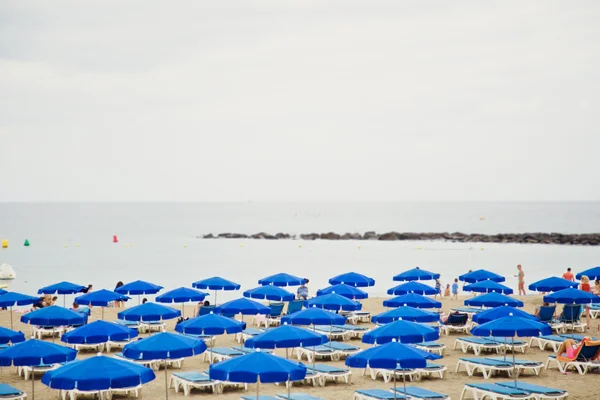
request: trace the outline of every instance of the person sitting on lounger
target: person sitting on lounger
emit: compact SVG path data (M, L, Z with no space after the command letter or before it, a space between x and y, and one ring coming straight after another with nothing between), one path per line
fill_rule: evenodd
M309 282L307 278L306 281L306 283L304 283L298 288L297 293L297 298L303 300L307 300L309 296L309 293L308 288L305 284Z
M598 296L600 296L600 281L599 279L595 279L595 283L594 285L591 289L592 294L594 294Z
M545 301L542 305L543 306L536 307L536 309L534 315L535 317L539 317L539 312L540 314L541 307L547 307L551 305Z
M560 356L566 357L573 360L577 358L577 355L581 347L583 347L585 343L590 342L592 339L586 336L579 343L572 339L565 339L557 351L557 355ZM598 360L600 358L597 354L594 360Z

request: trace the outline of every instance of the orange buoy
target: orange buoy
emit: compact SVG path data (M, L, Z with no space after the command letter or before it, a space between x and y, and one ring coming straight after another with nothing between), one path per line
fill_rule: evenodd
M113 243L118 243L118 237L117 235L113 235Z

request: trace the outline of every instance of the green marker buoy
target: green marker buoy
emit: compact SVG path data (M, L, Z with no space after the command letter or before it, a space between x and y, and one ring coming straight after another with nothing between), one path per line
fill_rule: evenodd
M30 243L27 238L24 243L24 247L25 245L26 247L30 246Z

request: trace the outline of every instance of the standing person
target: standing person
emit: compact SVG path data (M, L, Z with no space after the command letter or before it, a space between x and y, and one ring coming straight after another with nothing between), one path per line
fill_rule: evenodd
M525 288L525 284L524 277L525 275L521 265L517 265L518 274L514 276L518 278L518 295L526 295Z
M572 282L574 281L574 276L572 272L571 273L571 268L569 267L566 272L562 275L562 278Z
M582 276L581 279L581 283L578 288L583 291L589 293L591 293L591 287L589 279L590 278L586 276ZM585 305L585 310L587 327L588 331L590 328L590 312L589 306Z
M116 301L114 302L115 308L123 308L124 306L124 301ZM120 281L116 284L114 292L115 291L116 293L116 290L124 285L125 284L121 281Z
M301 284L301 285L297 290L297 299L302 300L307 300L309 296L309 291L307 286L306 285L309 281L309 280L305 278L305 280L306 282Z
M437 292L434 296L434 300L439 294L440 298L442 298L442 285L439 278L435 280L435 288Z
M600 296L600 283L599 279L595 279L595 284L594 286L591 290L592 294L594 294L598 296Z
M454 282L452 285L452 295L451 299L457 299L458 297L458 278L455 278Z

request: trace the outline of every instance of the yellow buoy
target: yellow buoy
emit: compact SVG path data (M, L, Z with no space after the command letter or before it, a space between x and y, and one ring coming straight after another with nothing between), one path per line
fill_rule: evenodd
M240 244L240 247L244 247L244 244Z
M186 248L189 246L186 244L184 244L183 247Z
M77 242L76 247L80 247L80 244L78 243Z
M3 239L2 242L2 248L8 248L8 241L7 239Z
M483 251L485 249L482 247L479 249Z
M361 249L361 246L359 245L356 247L359 249Z
M302 248L302 245L298 245L299 248Z
M68 244L65 244L64 247L67 248L68 246Z

